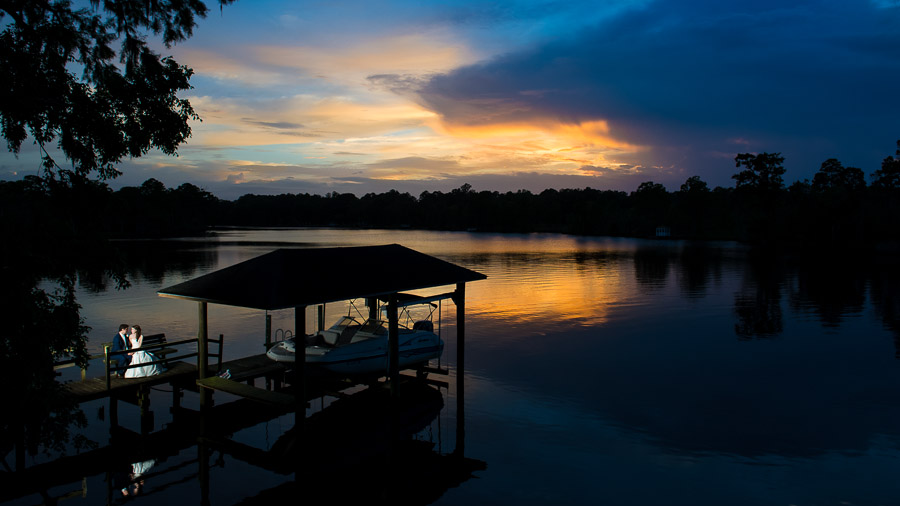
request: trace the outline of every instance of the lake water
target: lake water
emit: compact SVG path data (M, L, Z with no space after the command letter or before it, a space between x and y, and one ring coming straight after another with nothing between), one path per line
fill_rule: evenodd
M291 229L287 230L223 230L201 239L123 245L132 287L119 291L105 278L86 281L78 294L95 353L122 322L141 325L146 333L164 332L172 339L197 335L197 309L194 303L158 297L155 291L282 247L332 247L398 243L488 275L488 279L467 284L464 432L457 431L455 305L442 302L440 331L447 345L440 366L451 370L437 410L408 438L428 444L434 456L447 456L464 445L464 456L480 464L468 474L410 502L423 504L792 505L876 505L900 503L900 275L892 263L841 258L763 258L734 243L694 243L538 234L526 235L370 230ZM213 505L249 504L297 477L264 470L225 450L204 454L196 445L158 456L135 503L199 503L204 485L198 484L196 460L210 458L208 500ZM225 334L225 360L263 352L265 312L209 305L210 335ZM293 415L283 415L232 434L232 440L265 452L293 427ZM87 490L70 504L108 504L108 473L93 472L77 482L53 487L48 495L59 497L71 489ZM91 424L83 433L103 447L110 442L107 399L83 405ZM156 430L170 423L171 394L154 390L152 405ZM119 403L119 424L138 428L137 407ZM271 312L274 329L293 329L293 312ZM327 322L349 311L345 303L327 306ZM313 401L308 414L329 409L330 397ZM40 494L11 499L15 505L42 502ZM379 496L392 497L389 489L406 487L400 475ZM363 469L344 469L350 488ZM316 320L311 307L306 331L312 331ZM217 405L231 398L216 393ZM183 404L197 403L189 392Z

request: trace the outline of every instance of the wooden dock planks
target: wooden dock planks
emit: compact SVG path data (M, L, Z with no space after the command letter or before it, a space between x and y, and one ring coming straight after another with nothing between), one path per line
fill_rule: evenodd
M74 381L66 383L63 386L78 403L103 398L133 390L137 387L144 386L149 386L182 381L187 381L191 378L197 376L197 366L186 362L176 361L169 364L167 371L157 375L139 378L124 378L114 377L110 378L110 388L106 389L106 377L89 378L82 381Z
M284 363L276 362L267 357L265 354L260 354L229 361L223 363L219 369L222 371L229 370L231 373L231 379L235 381L242 381L256 378L282 375L287 368Z
M196 364L180 361L171 362L167 371L155 376L140 378L110 378L110 389L107 390L105 377L90 378L85 380L68 382L64 386L78 403L112 396L126 400L138 387L159 385L169 383L192 389L198 386L212 390L223 391L261 403L282 408L292 408L297 402L293 395L254 387L244 383L260 377L273 378L281 378L291 365L273 361L264 354L259 354L222 363L220 371L230 370L231 376L229 380L216 376L209 377L202 380L198 379L198 370ZM356 383L338 379L330 379L323 377L312 380L307 386L307 400L324 395L341 396L339 391ZM446 387L446 383L428 379L427 381ZM215 374L215 367L211 373Z
M297 400L294 395L263 389L221 377L215 376L203 379L199 379L195 382L200 387L229 393L244 398L253 400L261 403L275 406L288 408L297 404Z
M80 381L65 382L64 387L75 399L77 403L128 393L140 386L152 386L169 383L182 383L193 386L198 374L197 366L192 363L181 361L174 361L169 364L167 371L157 375L140 378L121 378L114 376L110 379L110 387L107 391L105 376L90 378ZM230 369L232 373L232 377L237 380L248 380L254 378L282 374L286 368L283 364L277 363L262 354L230 361L222 364L220 370Z

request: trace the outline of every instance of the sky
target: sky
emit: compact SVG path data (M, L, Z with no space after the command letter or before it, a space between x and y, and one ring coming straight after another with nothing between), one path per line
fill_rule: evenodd
M188 98L203 120L192 124L193 135L174 158L155 151L120 164L123 176L108 182L112 188L138 185L152 176L172 188L188 181L228 200L245 194L410 192L449 191L468 182L476 192L583 188L634 191L641 182L654 181L673 191L695 174L711 186L731 187L737 153L779 152L785 159L786 183L811 178L829 157L872 174L886 157L895 154L900 131L900 0L721 1L705 0L533 0L527 1L421 0L239 1L220 10L215 4L187 41L159 51L194 69L193 89L180 96ZM41 172L36 148L24 144L18 156L0 152L0 179L11 180Z

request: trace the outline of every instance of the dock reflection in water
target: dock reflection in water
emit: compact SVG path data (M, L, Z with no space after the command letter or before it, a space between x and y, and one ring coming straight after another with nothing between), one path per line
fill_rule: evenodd
M445 428L438 419L444 407L444 395L438 387L410 378L401 384L399 399L391 399L389 389L382 384L360 387L310 415L301 427L294 424L294 416L285 409L264 406L246 399L237 399L210 407L206 413L183 407L174 408L171 421L159 430L143 434L122 426L111 426L108 446L30 467L22 472L0 474L0 501L16 501L37 493L45 502L80 496L91 504L120 504L145 498L175 503L224 504L269 504L273 501L370 501L374 498L401 504L427 504L439 498L448 488L457 486L487 466L485 462L442 448L441 430L463 432L462 419ZM251 433L264 425L267 437L261 439ZM290 427L282 432L273 428Z

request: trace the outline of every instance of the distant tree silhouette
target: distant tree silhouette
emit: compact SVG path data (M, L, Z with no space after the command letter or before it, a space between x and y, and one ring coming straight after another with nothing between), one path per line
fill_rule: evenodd
M685 194L705 194L711 191L710 190L707 183L701 180L700 176L692 176L687 179L685 183L680 186L680 191Z
M740 153L735 158L735 167L745 167L739 173L732 176L736 181L737 189L749 188L765 192L784 189L783 176L786 170L783 166L784 158L778 153L761 153L757 155L749 153Z
M630 196L631 203L632 225L631 230L633 235L653 235L656 227L662 225L671 226L670 213L671 196L663 185L651 181L641 182L638 187Z
M162 196L166 192L166 188L164 184L158 180L154 178L150 178L145 181L141 184L140 189L141 194L145 197L158 197Z
M886 157L882 162L881 168L872 174L873 180L873 186L881 188L888 188L895 189L900 188L900 139L897 142L897 149L895 155L898 157L890 156Z
M707 184L698 176L691 176L680 186L680 190L675 195L677 204L675 210L678 220L674 225L676 234L684 237L696 238L707 237L713 235L709 228L712 200L712 193Z
M390 190L389 192L380 194L371 193L367 194L360 199L361 211L369 226L388 227L395 227L399 226L410 227L415 217L416 198L407 193L401 193L396 190Z
M797 181L784 190L782 158L779 154L741 154L734 161L742 170L734 176L736 188L712 188L698 176L691 176L673 193L657 182L644 181L632 193L591 189L548 189L536 194L523 190L513 192L477 191L467 183L447 193L424 191L417 197L394 190L379 194L369 193L360 198L351 193L258 195L247 194L234 201L223 201L193 184L185 183L171 190L153 177L138 186L112 191L102 182L92 182L71 172L49 181L35 176L5 187L6 201L0 205L0 217L14 222L35 223L34 215L65 223L70 237L155 237L196 234L213 225L254 226L334 226L511 232L557 232L589 235L650 236L658 225L670 226L674 236L699 239L734 239L742 241L815 245L822 242L864 244L900 237L900 230L893 225L900 220L900 202L890 180L900 156L884 159L880 185L867 186L860 168L844 167L838 159L826 159L812 181ZM77 213L61 211L62 204L86 211Z
M817 191L835 190L854 191L863 189L866 185L864 172L861 169L852 167L845 167L836 159L832 158L823 162L819 171L814 177L812 183L812 188Z
M756 242L770 243L784 239L789 235L785 219L786 212L783 192L784 188L783 175L785 171L783 165L784 158L778 153L740 153L735 158L735 166L744 169L731 177L736 181L735 193L738 209L738 235L741 239Z

